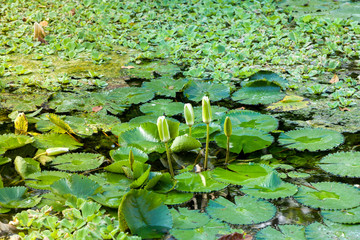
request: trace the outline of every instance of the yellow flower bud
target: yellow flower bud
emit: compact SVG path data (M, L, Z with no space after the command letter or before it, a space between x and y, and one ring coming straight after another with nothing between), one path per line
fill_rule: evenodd
M227 137L230 137L232 133L232 126L231 121L229 117L226 117L224 124L224 132Z

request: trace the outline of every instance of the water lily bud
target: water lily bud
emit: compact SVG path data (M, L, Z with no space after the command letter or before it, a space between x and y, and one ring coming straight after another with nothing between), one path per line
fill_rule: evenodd
M162 116L158 118L157 123L158 130L159 134L159 136L162 142L168 142L170 139L170 133L168 123L165 117L166 116Z
M205 95L202 99L202 118L204 123L209 124L212 120L212 116L210 102L209 98L206 96Z
M19 113L17 117L16 117L14 121L15 133L17 134L21 134L26 135L28 128L28 122L26 117L24 113Z
M52 148L46 149L46 155L51 156L57 155L68 152L69 150L69 148L61 147L54 147L56 148Z
M188 103L184 105L184 114L186 122L187 125L191 127L193 124L194 126L194 120L195 116L194 115L194 111L192 105L189 103Z
M229 117L226 117L224 124L224 132L227 137L230 137L232 133L232 126L231 121Z

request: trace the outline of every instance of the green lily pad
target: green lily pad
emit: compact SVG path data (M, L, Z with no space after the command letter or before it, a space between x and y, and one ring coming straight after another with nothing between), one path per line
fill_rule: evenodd
M167 205L176 205L188 202L189 201L193 198L194 194L192 193L179 192L179 191L174 190L167 193L166 194L166 199L164 203Z
M136 161L143 162L145 163L148 159L148 155L146 153L139 149L135 147L121 147L115 150L111 150L110 153L109 153L113 161L115 161L128 160L130 151L131 150L134 156L134 158Z
M222 189L226 187L228 184L218 182L211 178L211 171L206 171L200 173L186 172L175 176L175 179L178 180L177 184L175 189L179 191L186 192L206 192L217 191Z
M291 171L287 173L287 176L290 178L305 178L303 179L308 178L312 176L310 174L296 171Z
M76 174L74 174L67 178L63 178L54 182L50 187L51 187L51 191L55 194L62 197L66 197L70 195L72 195L78 198L81 198L86 199L91 196L95 194L97 194L97 192L100 187L96 182L92 180L87 177Z
M47 102L47 101L51 94L50 92L43 92L31 93L23 94L15 93L17 94L12 93L8 93L2 92L0 98L0 100L2 108L4 108L15 111L26 112L36 111L40 106Z
M148 154L152 152L157 152L161 153L165 151L165 145L161 141L159 137L157 125L153 123L144 123L139 127L127 131L120 134L119 139L119 144L124 147L128 146L132 146L137 148Z
M69 150L73 150L77 149L82 146L83 146L83 144L78 142L73 138L67 134L48 133L50 134L42 134L34 136L34 140L36 140L31 144L35 147L41 149L46 149L51 148L62 147L69 148Z
M172 228L172 220L169 209L164 205L165 196L150 191L142 190L132 190L124 196L122 201L119 207L120 224L125 220L126 224L131 230L132 234L136 234L143 238L159 238L165 233ZM121 230L122 229L123 225L120 225Z
M0 165L4 165L5 164L11 162L11 158L5 157L0 156Z
M349 225L333 223L330 221L324 221L324 224L318 223L320 222L315 222L307 226L306 225L305 231L306 239L317 240L333 239L336 240L352 240L357 239L360 235L360 229L358 225Z
M22 158L21 156L17 156L14 161L15 169L18 172L22 179L24 179L30 174L41 171L40 164L39 162L31 158Z
M281 92L281 87L274 83L262 80L257 80L249 82L239 90L232 95L232 99L239 102L243 104L254 105L262 104L264 105L276 102L284 98L285 93Z
M234 128L230 137L230 152L240 153L242 150L244 153L248 153L263 149L271 145L274 138L269 134L260 130L247 128ZM227 138L223 132L215 136L215 140L218 146L227 149Z
M149 82L144 82L141 87L149 90L155 92L156 95L159 95L176 98L176 93L181 91L187 82L185 79L180 79L176 80L170 77L162 77L157 79L153 79Z
M342 134L338 132L332 130L316 128L306 128L300 129L290 131L283 133L281 133L278 141L282 145L288 148L292 149L296 149L300 151L308 150L311 151L326 150L334 148L338 146L344 142L344 138Z
M171 151L174 152L188 151L199 148L203 145L198 140L193 137L185 135L180 136L176 137L171 146Z
M277 210L275 206L269 202L259 199L254 198L250 196L235 196L235 204L224 198L220 197L214 200L210 200L209 204L206 210L210 216L232 224L239 224L243 225L250 224L255 224L265 222L271 219L275 216Z
M35 206L41 201L41 197L35 196L31 197L27 197L26 193L27 189L26 187L20 186L18 187L10 187L0 188L0 206L4 208L30 208Z
M154 100L148 103L146 103L140 106L140 111L146 114L149 114L159 116L165 115L168 116L172 116L183 112L184 107L183 103L179 102L174 102L168 99L157 99L159 100Z
M310 105L310 101L309 100L299 96L293 95L289 95L291 96L285 96L281 101L274 103L271 104L265 109L273 111L278 112L292 111L302 109L307 107Z
M339 153L330 154L321 159L319 166L325 171L333 174L336 175L344 177L354 177L359 178L360 176L360 152L337 152Z
M276 83L284 89L285 88L286 88L289 83L288 81L280 76L276 73L269 71L263 70L261 70L250 76L249 80L251 81L260 80L267 80L265 81Z
M198 228L205 225L210 221L210 217L207 215L198 211L194 210L190 210L186 208L178 208L177 210L173 208L174 209L170 209L170 212L172 216L173 220L173 228L182 229L193 229Z
M7 134L3 134L5 135L0 135L0 154L2 154L6 152L7 150L19 148L34 141L31 137L23 135Z
M105 158L101 155L100 154L82 153L69 153L71 154L66 154L59 156L58 156L51 162L51 166L59 170L62 170L74 172L81 171L85 171L97 168L98 167L103 163Z
M325 218L331 221L336 223L347 224L356 224L360 223L360 206L358 206L358 207L350 209L344 210L337 210L333 211L327 210L323 210L321 211L321 215Z
M189 100L197 102L201 101L203 96L208 96L211 101L217 101L221 100L230 96L230 88L224 84L211 82L197 81L192 81L184 91L184 96L188 98Z
M29 187L36 189L47 190L51 190L50 184L51 185L56 181L70 176L70 174L65 172L55 171L42 171L40 172L36 172L31 174L27 176L25 180L25 184Z
M221 126L223 126L225 121L225 118L228 117L230 118L232 125L233 128L239 127L246 128L252 128L261 130L266 132L270 132L276 130L278 126L278 120L275 118L271 116L248 110L233 110L221 118L220 123L221 121Z
M215 180L226 183L231 184L238 185L253 186L257 184L259 185L264 182L267 176L272 173L273 169L265 165L255 164L238 164L237 165L233 164L228 165L229 171L222 168L215 168L212 172L212 176Z
M268 227L262 229L255 235L257 240L306 240L305 235L305 230L304 226L294 225L278 225L279 230L277 230L270 226L266 226Z
M356 207L360 205L360 190L350 185L336 182L320 182L318 183L310 183L314 188L302 186L299 187L299 191L297 193L294 197L300 203L313 208L319 208L327 210L333 210L348 209Z
M207 128L205 123L200 123L192 126L192 132L191 137L197 138L198 139L202 139L206 138L206 128ZM221 131L221 126L218 124L214 123L210 123L209 126L209 135L211 135L217 132ZM180 133L183 134L188 134L189 130L188 126L186 124L182 124L181 126Z
M137 104L150 101L150 100L154 98L154 93L153 91L142 88L130 87L126 87L122 88L118 88L112 91L111 93L114 98L123 99L122 102L125 104Z

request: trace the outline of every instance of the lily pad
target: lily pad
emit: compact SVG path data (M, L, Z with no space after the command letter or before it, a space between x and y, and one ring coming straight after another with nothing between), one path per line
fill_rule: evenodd
M175 189L179 191L186 192L206 192L217 191L223 189L229 184L221 183L211 178L211 171L206 171L200 173L186 172L175 176L175 179L178 180L177 184Z
M311 104L310 103L309 99L306 99L302 97L294 95L289 95L291 96L286 96L280 101L272 104L267 107L267 111L268 110L279 112L292 111L302 109L307 107Z
M157 99L159 100L154 100L148 103L146 103L140 106L140 111L146 114L149 114L159 116L165 115L168 116L172 116L183 112L184 105L180 102L174 102L168 99Z
M169 192L166 195L166 199L164 203L167 205L176 205L188 202L189 201L192 199L194 194L192 193L179 192L179 191L174 190Z
M249 82L239 90L232 95L232 99L239 102L243 104L254 105L263 104L263 105L272 103L280 100L284 98L285 93L281 92L281 87L274 83L266 81L260 80L252 81Z
M210 216L232 224L239 224L243 225L250 224L255 224L265 222L271 219L275 216L277 210L275 206L269 202L251 197L252 196L235 196L235 204L226 199L222 197L220 197L214 200L210 200L209 204L206 210Z
M256 129L244 128L236 128L232 130L232 134L230 137L230 152L240 153L242 150L244 153L248 153L263 149L271 145L273 141L273 137L265 132ZM219 146L226 149L227 147L227 138L223 132L215 136L215 140L218 145Z
M303 129L299 129L286 132L281 134L279 138L279 143L284 146L291 149L296 149L300 151L308 150L311 151L326 150L331 149L338 146L344 142L344 138L342 134L338 132L332 130L316 128L305 128Z
M3 134L5 135L0 135L0 154L2 154L6 152L7 150L19 148L34 141L31 137L23 135L7 134Z
M57 157L51 162L51 166L59 170L62 170L74 172L81 171L85 171L97 168L98 167L102 164L105 158L101 155L100 154L82 153L71 153L69 154L65 154Z
M69 148L69 150L73 150L77 149L82 146L83 146L83 144L78 142L73 138L70 136L66 134L48 133L50 134L42 134L34 136L34 140L35 140L32 144L34 147L42 149L61 147Z
M344 177L354 177L359 178L360 176L360 152L337 152L339 153L330 154L321 159L319 166L325 171L328 172L332 173L332 174Z
M47 190L51 190L50 184L51 185L56 181L66 177L70 176L70 174L65 172L55 171L42 171L40 172L36 172L31 174L27 176L25 180L25 184L29 187L36 189Z
M349 225L333 223L330 221L324 221L324 224L318 223L320 222L315 222L305 227L306 239L317 240L333 239L336 240L351 240L358 239L358 238L360 234L360 229L358 225Z
M18 186L20 187L10 187L0 188L0 206L4 208L30 208L35 206L41 201L41 197L35 196L31 197L27 197L26 194L27 188L22 186Z
M203 96L208 96L211 101L217 101L221 100L230 96L230 88L224 84L211 82L197 81L192 81L189 85L184 91L184 96L188 98L189 100L197 102L201 101Z
M122 88L118 88L112 91L111 93L114 98L122 99L123 104L137 104L149 101L154 98L154 93L153 91L142 88L130 87L126 87Z
M333 210L348 209L356 207L360 205L360 190L350 185L336 182L320 182L318 183L311 183L312 187L300 186L298 193L293 197L300 203L313 208L319 208L327 210Z
M221 118L220 123L221 121L221 126L223 126L225 121L225 118L228 117L231 119L232 127L235 128L237 127L250 128L258 129L266 132L270 132L276 130L278 126L278 120L275 118L271 116L248 110L233 110Z
M35 93L19 94L7 93L3 92L0 96L1 107L4 108L15 111L28 112L37 110L39 107L47 101L51 94L50 92L41 92Z
M153 91L156 95L160 95L175 98L177 92L180 92L183 88L187 82L185 79L180 79L176 80L170 77L162 77L160 78L151 80L150 82L145 82L142 84L142 88L147 89Z
M337 211L323 210L321 211L321 215L325 218L331 221L336 223L347 224L356 224L360 223L360 206L355 208L344 210L335 210Z
M286 88L289 82L287 80L280 76L276 73L269 71L263 70L261 70L250 76L249 80L251 81L258 80L266 80L269 82L277 83L279 85L283 88Z
M148 159L148 155L146 153L139 149L135 147L121 147L115 150L111 150L110 153L109 153L113 161L115 161L128 160L130 151L131 150L134 156L134 158L136 161L143 162L145 163Z
M305 235L305 230L304 226L294 225L278 225L279 230L277 230L270 226L265 227L267 228L261 229L258 233L257 231L256 238L258 240L306 240Z
M198 140L193 137L185 135L180 136L176 137L171 146L171 151L174 152L188 151L199 148L203 145Z
M186 208L179 208L176 210L177 209L172 209L170 210L173 220L173 228L184 229L191 229L198 228L205 225L210 221L210 217L207 215L198 211L194 210L190 210Z
M71 177L61 179L56 181L50 186L53 193L59 196L64 197L66 198L67 196L72 195L78 198L81 198L86 199L91 196L97 193L97 192L100 187L96 182L92 180L87 177L76 174L74 174L70 176Z

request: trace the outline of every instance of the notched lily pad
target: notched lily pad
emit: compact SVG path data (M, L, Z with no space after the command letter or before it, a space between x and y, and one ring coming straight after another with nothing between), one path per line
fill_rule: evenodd
M360 234L360 229L358 225L350 225L340 224L334 223L330 221L324 221L324 224L318 223L320 222L315 222L305 227L305 234L307 239L315 240L336 239L347 240L351 240L358 239L358 238Z
M105 158L105 157L99 154L83 153L72 153L68 154L65 154L57 157L51 162L51 166L59 170L63 170L72 172L85 171L97 168L98 167L102 164Z
M360 152L337 152L339 153L330 154L321 159L319 165L323 170L332 174L344 177L353 177L360 178Z
M176 137L171 146L171 151L174 152L188 151L199 148L203 145L198 140L193 137L185 135L180 136Z
M356 224L360 223L360 206L355 208L344 210L337 210L333 211L327 210L323 210L321 211L321 215L325 218L331 221L336 223L347 224Z
M109 153L113 161L115 161L128 160L130 151L131 150L134 156L134 159L137 161L145 163L148 159L148 155L146 153L139 149L135 147L121 147L115 150L111 150L110 153Z
M41 201L41 197L35 196L31 197L27 197L26 195L27 189L26 187L21 186L19 187L10 187L0 188L0 206L6 208L30 208L35 206Z
M168 99L157 99L159 100L154 100L148 103L146 103L140 106L140 111L146 114L149 114L159 116L165 115L168 116L172 116L183 112L184 105L180 102L174 102Z
M162 77L160 78L151 80L150 82L145 82L142 84L142 88L147 89L153 91L156 95L160 95L174 98L176 96L176 92L180 92L187 82L187 80L183 79L176 80L170 77Z
M56 181L66 177L70 176L70 174L65 172L55 171L43 171L39 172L33 173L27 176L25 180L25 184L29 187L36 189L48 190L52 190L51 189L50 185L54 183Z
M268 227L262 229L255 235L257 240L274 240L272 239L281 240L293 239L300 240L306 240L305 235L305 230L304 226L296 225L278 225L279 230L277 230L270 226L266 226Z
M230 96L230 88L224 84L200 81L192 81L189 85L184 91L184 96L188 98L189 100L197 102L201 101L203 96L208 96L211 101L217 101L221 100Z
M211 177L211 171L206 171L200 173L186 172L175 176L175 179L178 180L177 184L175 188L176 190L184 192L206 192L217 191L222 189L226 187L228 184L218 182Z

